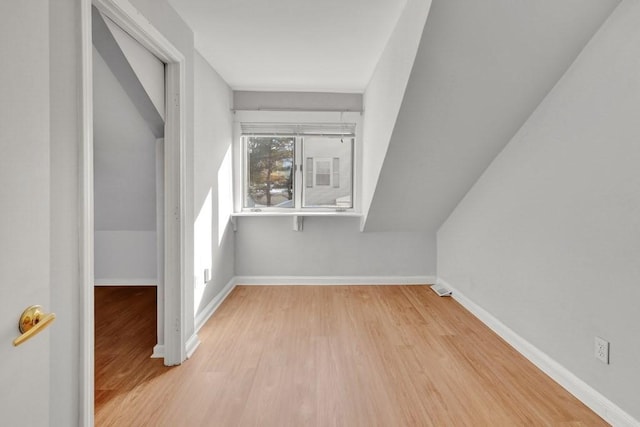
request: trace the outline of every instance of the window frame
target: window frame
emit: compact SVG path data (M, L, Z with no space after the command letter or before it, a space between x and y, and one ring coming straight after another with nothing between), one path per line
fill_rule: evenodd
M294 210L296 205L295 203L296 195L298 191L296 187L298 186L296 177L297 173L296 160L298 153L299 145L296 137L291 135L256 134L251 136L243 135L241 136L242 158L242 176L241 180L242 184L241 192L242 196L240 203L243 211L254 211L269 210L276 211L281 210L285 212L291 211L293 208L274 207L276 206L266 207L246 207L245 204L248 193L249 180L249 168L248 164L249 160L248 143L245 138L254 137L259 137L294 138L293 157L294 179L293 180L292 187L294 206Z
M305 193L307 189L316 187L317 161L325 161L329 162L329 184L323 185L330 189L334 189L335 173L334 168L336 158L340 162L340 157L331 156L327 157L306 157L304 146L304 139L308 136L322 136L312 134L294 135L258 133L249 135L241 133L240 140L242 161L241 182L241 199L240 204L241 212L281 212L285 213L298 212L356 212L355 191L355 175L356 161L355 156L356 136L322 135L331 138L342 138L350 140L351 150L350 189L351 207L331 206L306 206ZM284 138L294 138L293 159L294 176L292 185L293 199L293 207L262 206L256 207L245 206L248 194L250 180L249 171L249 138L261 138L261 137ZM307 187L307 159L312 159L313 165L313 183L312 187Z
M232 217L253 216L263 216L267 217L280 216L304 216L361 217L362 200L361 200L363 176L362 177L363 113L359 111L328 110L324 111L302 110L232 110L233 132L230 147L232 160L233 188L233 204ZM346 123L355 124L355 134L352 155L352 208L348 209L342 208L306 208L302 209L286 208L270 208L258 209L244 208L244 189L245 155L242 140L243 133L242 128L242 123L283 124L281 123L298 124L303 123L307 124ZM296 200L297 206L301 206L301 200Z

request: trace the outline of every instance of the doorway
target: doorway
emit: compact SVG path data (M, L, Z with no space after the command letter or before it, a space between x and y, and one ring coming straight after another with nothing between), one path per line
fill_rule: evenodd
M164 186L162 193L164 200L162 210L165 220L161 239L164 245L164 295L162 320L164 341L164 365L178 365L186 359L185 336L185 298L187 278L186 267L188 258L187 231L187 172L185 168L185 57L155 27L126 0L80 0L80 11L82 34L81 54L82 58L82 92L81 105L82 111L81 184L79 190L80 209L82 213L81 230L82 257L81 262L82 300L81 363L81 424L93 425L94 381L94 243L93 219L94 215L93 162L92 21L91 10L93 5L105 16L109 18L165 64L166 98L172 102L166 102L163 153Z
M157 341L153 348L155 357L163 357L164 338L163 305L164 247L163 243L164 221L163 209L164 175L165 64L152 54L111 20L103 15L94 6L92 13L93 90L94 214L94 273L96 286L151 286L156 288L157 300Z

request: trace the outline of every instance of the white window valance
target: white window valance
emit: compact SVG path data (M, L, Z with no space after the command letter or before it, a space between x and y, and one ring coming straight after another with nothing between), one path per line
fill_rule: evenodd
M356 123L269 123L241 122L241 129L242 135L277 135L324 136L351 137L355 137Z

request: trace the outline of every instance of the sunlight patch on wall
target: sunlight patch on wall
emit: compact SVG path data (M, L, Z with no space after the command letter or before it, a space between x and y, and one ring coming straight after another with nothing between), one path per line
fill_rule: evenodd
M230 144L218 171L218 245L220 248L225 233L228 227L231 214L233 210L233 196L232 181L233 177L232 170L232 157L231 146Z
M196 311L202 299L206 285L204 278L204 273L205 269L211 269L212 257L212 189L210 189L194 223L194 271L195 275L194 304Z

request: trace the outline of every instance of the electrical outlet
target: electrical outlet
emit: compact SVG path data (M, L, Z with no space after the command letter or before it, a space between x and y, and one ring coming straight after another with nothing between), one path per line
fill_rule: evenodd
M609 342L599 337L595 337L595 357L599 360L606 364L609 364Z

